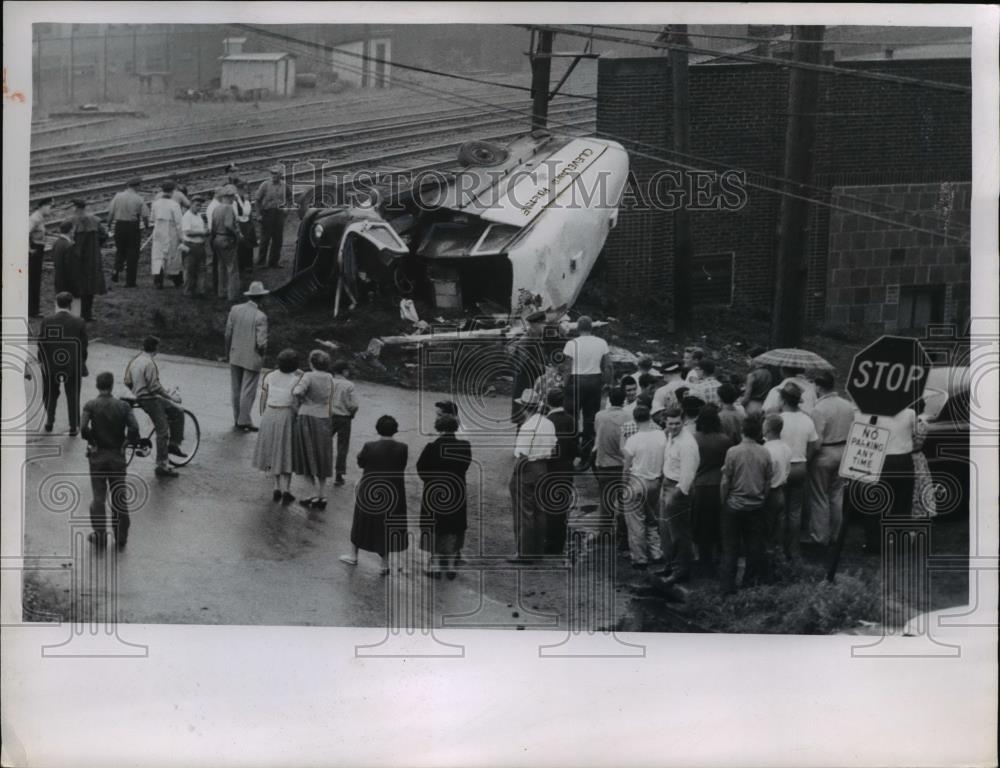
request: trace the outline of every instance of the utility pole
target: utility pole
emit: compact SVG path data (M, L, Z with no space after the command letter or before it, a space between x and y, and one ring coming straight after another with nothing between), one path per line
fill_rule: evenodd
M676 332L688 332L692 326L692 309L691 284L693 249L689 214L687 207L690 202L685 194L683 204L674 211L673 224L673 276L674 298L674 326ZM673 147L683 163L685 156L690 155L690 115L688 61L688 52L671 49L669 55L672 84L672 125ZM669 25L668 42L690 47L686 25Z
M75 64L75 24L70 24L70 31L69 75L69 100L71 105L75 104L75 74L74 70Z
M103 102L107 104L108 98L108 34L109 24L104 24L103 53L102 63L103 67L103 76L102 80L103 84Z
M41 110L43 106L42 90L43 72L42 43L42 35L39 30L36 35L36 41L37 45L36 49L37 63L37 75L34 79L33 110Z
M771 339L773 347L794 347L801 343L805 318L807 275L807 229L810 207L808 201L783 195L780 204L779 240L775 271L775 291L772 318ZM789 75L789 113L786 134L783 191L801 196L807 196L807 185L811 182L819 72L791 67ZM798 62L821 63L824 26L794 26L792 33L792 60Z
M532 130L543 129L547 126L547 117L549 97L549 88L551 71L553 32L544 30L538 31L537 44L531 54L532 81L531 90L533 100L532 117Z
M132 29L132 73L133 77L137 77L138 73L137 64L137 26L133 24Z

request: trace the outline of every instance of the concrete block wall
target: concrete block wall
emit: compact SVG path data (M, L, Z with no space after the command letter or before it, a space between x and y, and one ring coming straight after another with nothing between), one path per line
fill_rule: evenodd
M835 209L831 214L829 222L826 323L836 326L865 326L877 331L893 332L899 327L898 307L901 290L921 286L943 286L945 290L942 321L959 322L967 316L970 299L970 251L968 245L947 241L942 237L877 221ZM971 184L945 182L936 184L906 184L863 187L835 187L831 200L836 205L858 205L856 199L871 200L873 211L881 211L888 205L924 215L908 215L907 220L919 228L938 229L954 238L961 238L970 226Z
M672 151L672 106L670 72L666 56L637 59L599 59L597 132L624 144L630 150L634 185L644 192L653 174L686 165L706 170L751 169L745 208L691 213L696 264L698 255L732 251L736 253L734 304L768 308L773 299L773 264L781 199L775 192L753 186L775 189L783 172L784 139L787 120L787 72L775 66L751 64L703 64L690 69L691 157L681 158ZM818 199L829 202L832 187L963 182L971 180L971 102L968 94L843 76L821 75L814 157L814 185L827 191L810 190ZM671 297L673 213L629 204L636 194L625 205L604 249L610 291L628 297L653 294ZM809 221L809 252L802 256L808 267L807 317L822 323L827 316L829 226L833 211L814 204ZM894 60L837 65L931 80L971 83L969 60Z

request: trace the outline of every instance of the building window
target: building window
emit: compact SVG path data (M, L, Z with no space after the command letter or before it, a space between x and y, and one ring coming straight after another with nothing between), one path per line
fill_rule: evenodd
M734 251L724 253L702 254L695 255L692 261L692 304L699 305L731 306L733 299L733 284L735 255Z
M944 286L911 286L900 288L897 321L898 330L905 331L923 331L930 324L943 322L944 296Z

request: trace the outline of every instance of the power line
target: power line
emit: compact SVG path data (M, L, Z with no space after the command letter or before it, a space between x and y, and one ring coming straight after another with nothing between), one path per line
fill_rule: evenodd
M805 44L839 45L906 46L942 46L953 45L957 42L968 42L971 46L971 41L932 41L926 42L918 41L844 40L828 39L820 41L812 41L808 40L796 41ZM689 31L689 37L698 38L745 41L756 43L780 43L791 42L789 38L777 37L773 38L696 32ZM662 34L662 25L658 28L646 28L610 25L592 25L576 24L571 26L594 28L633 32ZM829 25L827 29L835 28Z
M860 78L962 93L971 94L973 88L961 84L907 77L885 73L870 72L862 69L851 69L829 65L816 64L769 57L746 53L727 52L691 46L681 46L673 43L640 40L590 33L566 27L547 25L531 25L517 24L516 26L528 29L543 30L579 37L664 50L678 50L696 54L767 64L771 66L806 69L828 74Z
M781 189L757 183L750 183L752 187L779 195L785 195L815 203L821 206L890 224L896 227L922 232L946 239L955 240L939 232L879 216L873 213L831 203L812 197L800 195ZM424 84L419 84L394 78L394 82L399 82L409 89L419 93L430 93L446 101L455 103L455 95ZM833 196L833 190L813 185L800 184L781 177L750 169L742 169L749 173L780 183L792 183L801 188L811 189ZM896 213L920 217L934 217L932 213L913 212L851 195L842 194L838 197L856 200L870 206L883 206ZM604 137L619 141L625 145L644 146L658 152L681 155L674 150L633 140L604 132ZM703 170L703 168L678 162L647 153L630 150L633 154L666 163L687 170ZM689 159L718 166L730 165L695 155L683 155ZM461 94L460 99L483 106L490 106L490 102ZM521 110L511 107L503 110L531 119L531 109ZM288 37L289 41L308 47L316 47L310 42ZM556 122L557 127L572 128L571 124ZM555 135L571 136L571 134L550 131ZM363 70L344 65L346 69L353 69L356 73ZM318 58L313 53L304 55Z
M449 73L364 54L360 54L336 48L326 44L314 43L249 25L233 24L232 26L239 29L297 44L319 48L326 52L335 52L339 55L348 55L362 60L385 64L397 68L443 77L467 81L485 85L527 92L531 92L530 87L480 79L469 76ZM565 94L572 97L594 101L594 97L579 95Z

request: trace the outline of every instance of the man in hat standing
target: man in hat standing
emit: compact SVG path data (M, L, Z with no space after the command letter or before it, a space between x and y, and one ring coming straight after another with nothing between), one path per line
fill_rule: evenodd
M107 232L97 218L87 211L87 202L81 199L73 200L74 210L71 218L74 224L73 233L78 266L76 278L77 295L81 301L81 316L86 321L93 321L93 296L106 294L106 286L103 268L101 245L107 240Z
M137 268L141 239L141 230L148 227L150 215L149 208L137 191L142 180L135 178L128 181L125 188L113 197L108 210L108 225L114 236L116 251L115 263L111 281L117 283L122 269L126 270L126 287L136 287Z
M268 341L268 320L256 301L269 293L260 281L254 281L245 293L246 301L231 308L227 321L225 333L225 344L231 372L231 389L234 423L234 427L245 432L258 431L252 422L251 411L256 395L258 382Z
M516 401L525 415L516 437L514 452L515 461L509 487L512 503L517 556L509 559L513 562L530 562L544 554L546 529L546 511L540 500L540 491L548 470L548 463L557 444L556 430L552 422L541 414L541 401L537 393L531 388L526 388Z
M282 167L276 165L270 169L271 179L262 183L256 192L255 199L261 218L261 238L257 265L273 268L280 266L281 253L285 220L285 208L287 204L288 191L283 179Z
M239 278L237 262L237 249L240 233L234 209L232 204L236 194L235 186L227 185L222 189L220 203L212 213L209 226L211 245L215 260L218 265L218 296L234 302L239 296Z
M49 197L40 201L34 211L29 217L29 249L28 272L28 317L37 317L40 313L40 298L42 267L45 249L45 220L51 210L53 199Z
M182 273L183 267L180 250L183 215L181 205L174 199L175 183L169 180L163 183L161 195L152 202L151 217L153 221L151 268L156 288L163 289L164 275L169 275L175 286L181 286L183 278Z
M520 397L524 390L533 388L538 378L546 373L546 358L543 345L543 338L545 325L545 313L537 310L525 318L526 332L507 347L513 363L512 399L511 420L515 425L521 425L526 416Z
M680 406L676 394L678 389L686 386L681 363L677 361L672 361L662 368L664 383L654 392L652 406L653 412L659 412L670 406Z

